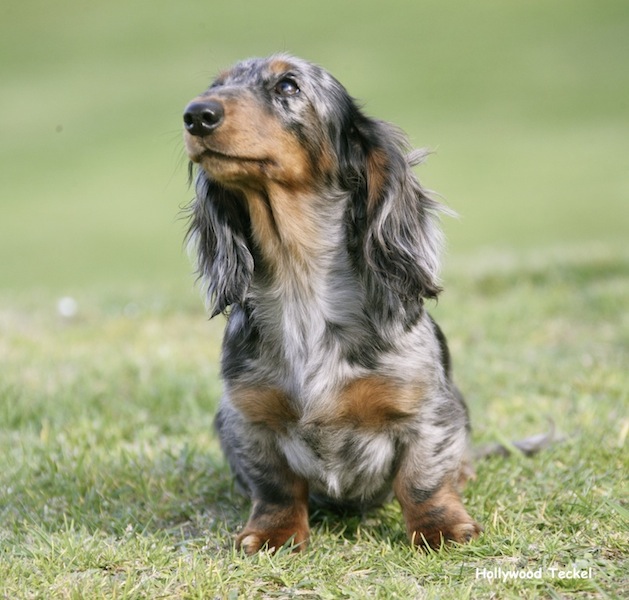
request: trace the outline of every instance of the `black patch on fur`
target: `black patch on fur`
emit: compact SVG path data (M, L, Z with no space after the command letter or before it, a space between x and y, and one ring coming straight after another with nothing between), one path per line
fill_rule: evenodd
M237 379L243 374L253 368L247 365L253 359L258 358L260 351L260 333L250 316L250 311L246 305L242 307L238 305L233 307L228 326L224 335L221 367L223 376L228 381Z
M451 358L446 338L441 328L432 317L428 314L429 319L433 326L436 338L439 344L441 359L442 364L445 372L449 378L451 371Z
M379 365L379 356L391 347L376 331L370 322L366 320L359 336L354 335L339 324L329 321L326 322L326 328L325 332L326 338L325 343L332 346L334 340L341 340L340 346L343 357L352 366L360 366L372 371Z
M251 251L251 227L246 203L238 193L227 189L208 177L204 171L200 170L196 182L196 197L190 208L191 218L187 237L196 241L198 275L207 286L207 295L212 309L211 316L226 312L229 306L243 301L253 276L254 260Z
M412 500L415 504L421 504L425 502L431 498L435 494L436 489L424 489L413 487L409 487L409 493Z
M422 315L423 298L436 298L441 290L425 267L423 244L433 242L426 239L426 223L431 217L427 213L428 200L410 172L410 166L401 137L388 125L366 117L354 106L347 109L346 118L341 120L342 127L338 145L340 172L340 185L352 194L346 214L347 243L354 268L361 276L365 287L369 309L376 319L384 323L400 319L406 328L412 327ZM369 205L370 191L373 199L374 191L368 189L368 158L374 151L386 156L386 165L379 175L385 183L373 207Z

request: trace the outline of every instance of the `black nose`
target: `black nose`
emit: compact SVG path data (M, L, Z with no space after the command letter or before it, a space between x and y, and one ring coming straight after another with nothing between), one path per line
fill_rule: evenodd
M220 102L213 100L197 101L191 103L186 107L183 117L185 129L192 135L200 137L208 135L219 126L224 116L224 110L223 106Z

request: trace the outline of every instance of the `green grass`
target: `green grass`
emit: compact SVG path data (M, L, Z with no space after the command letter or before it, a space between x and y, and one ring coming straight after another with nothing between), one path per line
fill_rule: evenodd
M0 413L0 598L499 598L626 597L629 593L628 535L629 253L629 108L629 4L624 0L534 0L526 3L409 1L319 2L208 0L95 3L33 0L0 8ZM462 218L444 222L448 238L444 295L432 310L450 338L458 380L471 406L475 445L519 438L546 430L550 418L566 438L535 458L497 458L478 463L478 476L464 494L470 513L485 525L485 534L471 545L423 555L408 548L396 503L360 520L313 514L312 546L305 554L243 557L233 549L233 535L247 518L248 504L235 494L211 424L220 389L217 366L222 322L206 320L182 244L185 226L178 214L190 197L181 134L181 109L221 68L241 58L287 50L327 66L365 106L367 112L403 126L414 144L437 151L419 172L426 185L439 191ZM475 577L477 567L507 571L543 570L543 579L503 583ZM550 568L592 568L592 579L567 580L549 576ZM66 294L78 301L78 316L64 320L56 304Z
M605 246L553 254L452 261L447 274L447 291L433 311L450 336L458 381L467 394L475 427L474 444L521 437L545 430L551 418L565 439L534 458L493 458L477 464L478 476L464 494L470 512L485 525L485 534L471 545L431 554L418 554L407 546L399 507L394 503L362 519L313 514L312 547L302 555L244 557L233 549L233 536L247 517L248 504L234 492L212 428L212 417L220 391L216 373L221 322L208 322L194 297L139 289L130 299L104 290L77 296L79 311L75 319L62 319L53 305L34 296L16 301L6 297L2 303L0 357L3 366L0 407L0 598L410 598L549 597L620 597L627 592L627 469L629 323L625 306L629 287L629 253ZM502 583L476 578L476 568L544 571L543 579ZM573 581L550 577L550 568L567 569L592 569L592 579Z

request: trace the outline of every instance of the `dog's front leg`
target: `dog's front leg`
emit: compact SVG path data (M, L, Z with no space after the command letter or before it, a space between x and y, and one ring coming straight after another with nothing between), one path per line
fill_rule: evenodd
M464 425L457 429L426 420L419 428L417 438L409 446L394 481L394 492L401 506L411 544L418 547L427 546L436 549L446 542L465 543L478 536L482 530L481 526L469 516L459 495L465 481L473 471L467 459L467 433Z
M241 412L235 409L230 398L224 397L215 422L225 455L240 487L252 499L252 509L248 522L236 540L236 545L248 554L252 554L265 547L275 551L288 543L292 544L294 550L299 551L306 547L309 536L308 509L308 483L291 470L285 458L278 448L275 431L266 424L252 422ZM259 404L264 402L265 397L258 393L256 397L259 412Z
M309 536L308 511L308 488L306 482L296 477L291 481L282 485L282 489L277 488L272 475L269 482L262 487L252 490L252 510L247 524L236 540L237 547L243 550L248 554L252 554L265 547L270 551L274 552L286 544L291 544L293 550L300 551L306 547Z
M452 542L465 543L478 536L482 529L468 514L462 502L460 495L453 482L447 477L435 490L422 490L403 477L398 477L395 483L395 489L396 495L401 505L409 538L413 545L419 547L426 545L434 549L439 549L442 543Z

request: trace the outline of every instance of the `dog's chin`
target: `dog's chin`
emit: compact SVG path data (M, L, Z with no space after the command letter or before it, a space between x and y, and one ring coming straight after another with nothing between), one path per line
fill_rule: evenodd
M213 139L196 137L185 134L184 138L187 154L191 162L199 165L211 179L228 187L245 190L263 190L271 183L293 187L307 178L307 174L300 168L301 162L291 155L290 161L280 157L270 148L258 147L249 152L246 147L226 148L216 143Z
M266 179L269 169L273 163L270 159L249 157L228 154L214 150L204 149L203 152L189 154L190 160L198 164L213 180L226 185L249 187L257 187Z
M200 137L184 133L184 142L187 154L192 162L199 163L213 160L219 162L266 162L268 158L255 156L255 152L249 153L238 150L231 151L220 146L223 145L213 143L213 137Z

